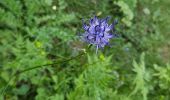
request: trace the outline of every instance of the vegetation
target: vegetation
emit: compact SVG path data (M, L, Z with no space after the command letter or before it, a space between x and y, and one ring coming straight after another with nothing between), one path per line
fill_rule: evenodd
M170 40L170 34L169 29L170 21L169 17L170 13L170 0L0 0L0 100L170 100ZM95 46L90 47L80 39L79 35L80 35L84 32L82 28L82 18L86 21L95 16L95 15L100 18L111 16L110 23L117 19L119 24L115 27L118 37L111 40L111 47L105 47L104 50L98 50L97 55Z

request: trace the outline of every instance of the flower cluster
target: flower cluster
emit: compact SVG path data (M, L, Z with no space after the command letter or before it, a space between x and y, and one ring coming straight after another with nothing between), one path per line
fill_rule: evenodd
M92 44L96 46L96 54L99 47L100 48L104 48L105 45L109 45L109 40L115 36L111 33L111 30L113 30L115 25L117 24L117 21L116 20L111 24L109 26L108 21L110 17L107 17L103 19L99 19L95 16L94 18L90 19L89 25L87 25L87 24L83 22L83 28L85 31L83 35L83 38L87 43Z

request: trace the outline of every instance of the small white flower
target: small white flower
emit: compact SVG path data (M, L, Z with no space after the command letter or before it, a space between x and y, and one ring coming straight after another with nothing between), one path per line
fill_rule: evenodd
M54 10L58 9L57 8L56 5L52 6L53 11Z

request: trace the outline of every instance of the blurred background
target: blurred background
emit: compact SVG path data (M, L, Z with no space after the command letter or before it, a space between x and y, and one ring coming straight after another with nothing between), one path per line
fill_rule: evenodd
M170 100L170 36L170 5L170 0L0 0L0 100L81 100L161 100ZM117 19L119 23L115 28L119 37L111 40L112 47L106 47L103 51L99 50L98 54L95 53L95 48L93 45L85 55L75 58L70 61L53 65L47 65L40 68L36 68L16 75L15 73L18 73L26 69L54 62L66 60L68 58L76 56L84 51L88 44L84 43L79 39L79 35L83 33L82 26L82 20L83 18L86 22L95 15L102 19L107 16L111 16L110 23Z

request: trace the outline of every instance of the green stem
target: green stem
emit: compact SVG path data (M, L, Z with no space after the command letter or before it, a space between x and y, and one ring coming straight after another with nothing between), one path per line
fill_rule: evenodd
M86 53L82 52L84 53L81 53L78 55L74 57L72 57L63 61L53 62L54 63L49 63L42 65L35 66L30 68L25 69L14 74L14 76L16 76L28 71L39 68L46 66L55 65L55 64L64 63L68 62L77 58L84 55Z
M72 57L63 61L60 61L47 64L35 66L27 69L25 69L14 74L14 76L16 76L28 71L39 68L46 66L55 65L56 64L69 62L70 61L81 56L85 54L86 52L82 52L84 53L81 53L78 55L74 57ZM87 51L91 48L92 45L90 44L87 49Z

